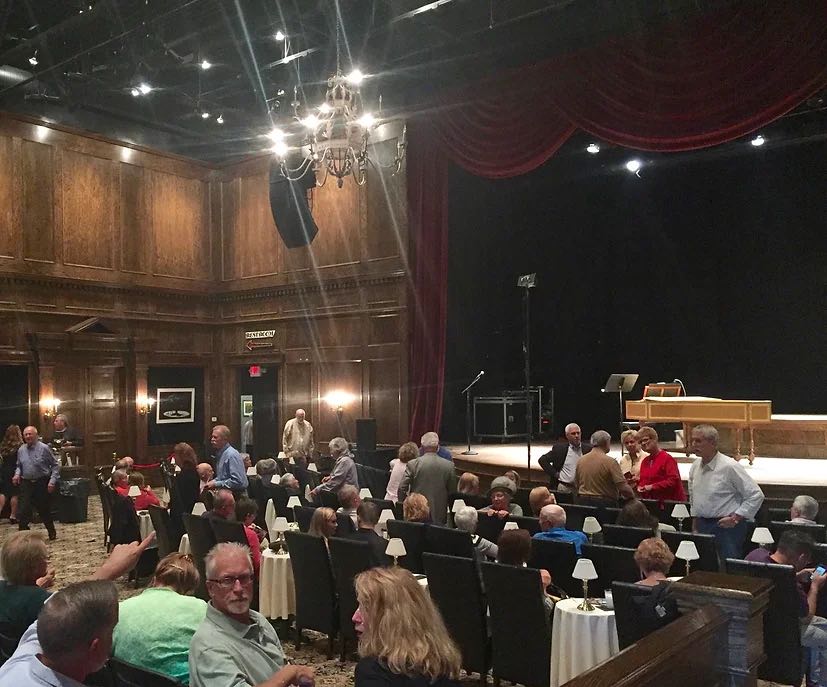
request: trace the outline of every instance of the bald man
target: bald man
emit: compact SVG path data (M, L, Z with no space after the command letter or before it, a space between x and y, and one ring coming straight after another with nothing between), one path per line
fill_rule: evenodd
M577 555L581 555L581 548L582 544L587 543L587 537L582 531L574 531L566 529L566 513L562 506L556 505L546 505L540 510L539 521L541 531L535 534L533 538L537 540L545 540L569 542L574 544Z
M584 453L588 453L592 448L590 444L581 442L581 428L575 423L569 423L565 428L566 443L555 444L550 451L539 458L539 464L549 476L549 488L566 492L574 492L573 486L577 463Z
M23 432L24 444L19 447L17 454L17 463L12 483L21 487L18 512L19 530L28 530L32 514L32 504L36 507L45 526L50 540L55 540L57 536L52 516L50 496L56 489L60 473L60 466L50 448L39 440L38 428L29 425Z
M295 463L305 466L310 458L315 448L312 425L305 419L305 413L304 409L298 409L295 414L285 425L283 433L283 451L288 459L292 458Z

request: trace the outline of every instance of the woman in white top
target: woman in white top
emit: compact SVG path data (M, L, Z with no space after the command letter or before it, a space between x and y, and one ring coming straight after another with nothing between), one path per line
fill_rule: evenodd
M397 490L406 470L406 464L419 456L419 450L416 444L412 442L408 442L399 447L398 453L398 458L394 459L390 462L391 472L386 492L385 499L395 503L398 502Z

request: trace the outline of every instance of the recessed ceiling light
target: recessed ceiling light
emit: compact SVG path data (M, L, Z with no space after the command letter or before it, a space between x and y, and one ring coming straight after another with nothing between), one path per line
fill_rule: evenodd
M750 141L751 145L755 147L759 147L763 145L765 142L765 140L763 136L759 134L754 138Z
M141 94L145 95L151 92L154 89L149 85L144 82L140 83L138 87L137 87Z
M29 61L30 65L35 66L39 65L38 64L37 54L35 51L35 54L30 57L28 61Z
M211 68L212 64L206 59L205 59L201 61L200 66L202 70L207 70Z
M220 114L216 119L216 123L221 124L225 123L224 122L223 114Z
M632 173L636 173L640 170L642 166L642 162L638 159L632 159L626 162L625 166L628 171Z
M595 143L591 143L586 147L586 151L591 154L596 154L600 152L600 148L599 144Z
M203 119L207 119L210 117L210 113L207 111L203 111L201 114L201 118Z
M140 92L138 88L134 87L130 91L132 96L136 97L140 95Z
M284 41L286 37L286 35L280 30L278 30L275 34L275 40L280 41Z

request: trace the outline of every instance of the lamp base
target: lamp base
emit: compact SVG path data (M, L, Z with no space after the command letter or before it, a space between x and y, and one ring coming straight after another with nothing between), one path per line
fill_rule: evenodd
M587 611L591 611L595 610L595 606L591 603L589 598L587 596L579 606L578 604L577 608L578 610Z

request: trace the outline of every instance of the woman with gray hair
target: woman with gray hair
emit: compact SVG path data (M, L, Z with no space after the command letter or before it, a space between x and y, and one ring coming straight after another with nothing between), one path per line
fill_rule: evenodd
M478 520L478 513L473 507L465 506L455 514L454 519L457 529L471 533L476 557L481 562L485 562L487 558L497 560L498 550L497 545L486 539L481 537L475 533Z
M266 458L258 461L255 465L256 472L261 480L261 484L265 486L269 486L278 472L276 461L272 458Z
M330 475L323 478L322 483L311 492L311 499L316 500L320 491L328 491L336 493L346 484L359 488L356 466L346 440L341 437L336 437L329 442L330 455L335 461L333 469Z

